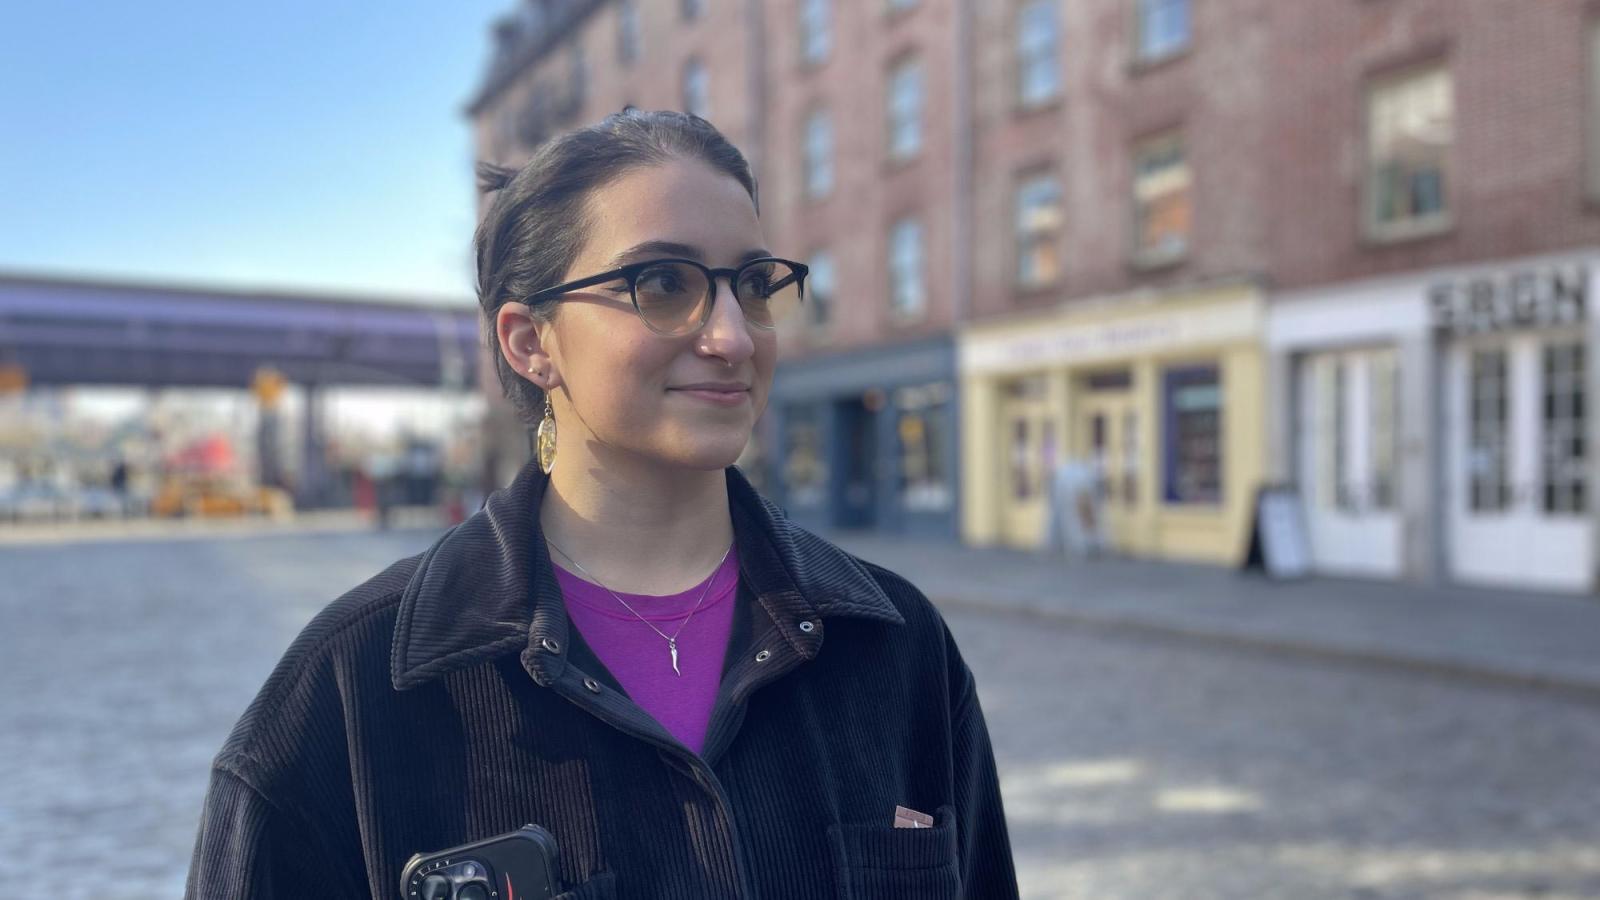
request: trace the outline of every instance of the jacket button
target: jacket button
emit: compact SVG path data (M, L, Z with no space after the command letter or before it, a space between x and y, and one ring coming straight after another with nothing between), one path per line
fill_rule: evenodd
M560 646L558 642L551 638L546 638L542 640L542 646L548 651L555 654L560 654Z
M601 692L601 688L598 682L592 678L584 678L584 686L591 692L597 694Z
M755 659L758 663L767 661L770 657L770 651L763 649L756 654Z
M814 630L814 626L812 622L808 621L801 621L798 626L802 632L809 633Z

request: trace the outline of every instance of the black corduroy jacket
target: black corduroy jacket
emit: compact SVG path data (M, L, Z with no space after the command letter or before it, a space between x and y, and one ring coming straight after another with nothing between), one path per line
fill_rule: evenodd
M741 576L733 630L703 751L696 755L633 703L570 624L537 521L546 477L532 464L423 554L399 561L320 611L296 639L215 758L187 887L190 898L397 898L401 867L413 853L444 849L538 823L557 838L564 900L583 898L930 900L1016 898L1018 892L990 742L972 678L938 612L914 586L792 524L732 467L726 473ZM893 828L895 805L933 815L932 828Z

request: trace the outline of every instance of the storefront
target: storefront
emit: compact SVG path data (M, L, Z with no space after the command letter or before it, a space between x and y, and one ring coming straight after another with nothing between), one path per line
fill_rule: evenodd
M1300 487L1316 569L1329 573L1577 591L1593 591L1596 535L1589 493L1594 423L1586 411L1595 376L1589 357L1594 338L1589 303L1599 259L1564 255L1442 270L1281 295L1273 300L1267 331L1273 370L1289 388L1273 397L1274 408L1283 411L1274 428L1273 446L1293 468L1283 473Z
M1588 300L1595 266L1588 261L1526 265L1431 280L1428 287L1430 320L1442 343L1444 387L1444 484L1449 575L1461 581L1588 592L1594 588L1594 524L1587 487L1592 425L1587 414L1590 373Z
M962 390L964 475L962 535L969 543L1034 548L1044 545L1049 524L1051 481L1059 465L1073 460L1093 467L1101 498L1098 529L1113 550L1132 555L1233 563L1245 548L1252 499L1262 477L1265 450L1261 295L1253 285L1230 285L1180 294L1123 296L973 325L958 338Z
M954 379L954 349L949 338L939 339L781 363L766 418L776 451L768 461L771 493L795 520L811 528L869 529L891 533L954 537L958 494L958 405Z
M1270 433L1270 471L1274 480L1294 484L1300 493L1314 570L1325 574L1380 578L1426 576L1432 566L1427 530L1433 526L1425 465L1434 439L1433 412L1437 407L1433 370L1434 353L1424 300L1414 277L1326 287L1274 296L1268 318Z

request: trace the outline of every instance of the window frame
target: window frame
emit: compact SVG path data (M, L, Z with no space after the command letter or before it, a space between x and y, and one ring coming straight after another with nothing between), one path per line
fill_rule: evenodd
M1064 263L1062 245L1065 228L1064 186L1058 173L1052 168L1034 168L1020 173L1014 181L1012 195L1012 207L1013 285L1020 293L1047 289L1061 283ZM1057 219L1052 227L1024 231L1024 198L1030 188L1047 182L1052 185ZM1047 241L1054 254L1055 268L1050 277L1028 279L1024 273L1024 264L1032 249L1042 241Z
M1543 516L1570 518L1587 516L1589 509L1589 441L1587 416L1591 414L1588 387L1589 350L1582 338L1542 341L1540 348L1540 373L1539 392L1541 447L1536 506ZM1564 384L1553 383L1559 378Z
M928 295L926 231L920 216L909 214L895 218L889 229L888 251L888 298L891 318L898 322L914 321L925 317L928 309ZM912 233L916 238L907 245L915 250L909 265L902 257L902 234ZM909 304L902 304L898 286L904 283L914 284L917 289Z
M825 246L814 249L805 260L808 267L807 301L805 305L810 307L805 313L804 319L807 330L816 335L824 335L831 332L836 316L836 299L838 292L838 267L837 260L831 248Z
M1228 485L1227 470L1226 410L1227 402L1225 371L1220 362L1196 362L1166 368L1162 373L1161 396L1163 430L1161 499L1164 506L1185 508L1212 509L1226 506ZM1215 442L1215 495L1195 498L1186 497L1180 494L1178 474L1183 462L1179 430L1179 413L1175 401L1178 391L1186 388L1209 385L1216 391L1214 434Z
M704 61L698 56L691 56L685 61L680 77L680 88L683 111L710 121L710 83L709 70ZM694 109L690 100L691 72L697 72L700 78L701 110Z
M1056 0L1028 0L1018 7L1013 18L1013 53L1015 78L1013 99L1018 111L1030 111L1051 105L1060 100L1064 91L1064 79L1061 69L1062 61L1061 54L1062 32L1059 4ZM1046 10L1053 32L1051 40L1031 49L1048 59L1052 82L1049 91L1038 96L1029 96L1026 89L1030 64L1040 62L1030 57L1025 21L1029 13L1036 10Z
M832 113L826 106L816 106L808 112L803 126L802 149L802 184L805 197L810 200L819 200L827 197L833 192L836 182L836 132L833 125ZM825 128L826 146L822 158L814 157L816 128L819 124ZM817 178L819 169L826 178Z
M1130 262L1136 269L1151 269L1177 264L1187 259L1192 251L1198 201L1197 180L1190 153L1187 132L1181 127L1174 127L1139 138L1134 143L1130 160L1131 166L1129 187L1130 235ZM1142 202L1140 196L1141 163L1145 159L1164 151L1170 145L1176 145L1181 152L1182 165L1187 174L1185 189L1188 195L1188 225L1184 232L1182 244L1173 248L1146 247L1142 244L1143 234Z
M1455 217L1453 193L1456 180L1457 110L1455 77L1448 58L1437 57L1395 69L1387 70L1368 77L1362 91L1361 148L1363 162L1360 187L1361 199L1360 223L1362 240L1376 244L1391 244L1435 236L1453 230ZM1374 122L1376 101L1382 92L1438 73L1446 80L1450 107L1451 140L1443 152L1440 164L1442 211L1425 216L1390 222L1381 222L1378 218L1378 161L1374 146Z
M1129 0L1132 7L1130 34L1130 57L1135 67L1147 68L1182 56L1191 50L1195 43L1194 0ZM1147 8L1151 3L1182 3L1185 10L1185 32L1181 42L1153 50L1147 49L1145 41Z
M617 34L617 60L621 66L631 66L638 60L642 45L642 30L639 15L638 0L620 0L618 5Z
M922 154L924 147L924 123L927 101L926 76L922 59L916 53L909 53L896 58L890 66L886 93L886 155L890 162L899 163L916 159ZM914 101L903 101L901 95L901 78L914 75L915 92ZM911 130L911 147L899 149L897 137L903 125ZM909 112L909 118L903 121L900 116ZM903 108L914 103L914 109Z
M1468 432L1466 486L1467 509L1471 515L1502 515L1510 512L1515 503L1512 481L1512 455L1514 451L1511 414L1511 351L1505 343L1490 343L1469 348L1467 352L1467 379L1466 415ZM1494 472L1477 472L1476 459L1480 453L1493 454ZM1491 382L1495 391L1484 390Z
M802 66L815 67L823 65L832 56L833 42L833 0L800 0L796 10L799 45L799 59Z
M1591 203L1600 204L1600 14L1592 17L1585 23L1586 57L1586 95L1585 197Z

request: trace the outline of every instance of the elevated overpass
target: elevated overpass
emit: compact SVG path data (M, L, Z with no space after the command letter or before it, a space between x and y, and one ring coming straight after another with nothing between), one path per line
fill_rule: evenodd
M0 371L8 381L33 386L97 385L151 388L197 387L249 389L258 371L269 366L306 391L301 493L304 502L314 503L322 476L317 393L330 386L387 386L473 389L482 359L476 305L408 302L390 298L206 288L74 279L0 272Z

